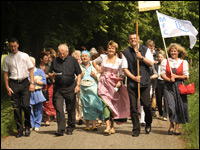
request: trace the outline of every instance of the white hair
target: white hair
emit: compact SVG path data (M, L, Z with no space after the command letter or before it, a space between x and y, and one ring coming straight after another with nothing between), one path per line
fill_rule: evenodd
M30 56L31 61L35 64L36 62L34 57Z
M58 51L60 47L65 47L66 51L69 51L68 47L66 43L62 44L61 43L58 47Z
M98 53L96 49L94 47L90 49L90 55L93 56L93 55Z

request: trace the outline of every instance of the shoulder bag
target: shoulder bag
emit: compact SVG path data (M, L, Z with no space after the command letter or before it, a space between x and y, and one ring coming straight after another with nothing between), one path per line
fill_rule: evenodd
M183 83L178 85L179 87L180 94L187 95L196 93L195 92L195 84L194 83L190 83L190 81L188 77L187 79L189 84L187 85L186 85L182 82Z

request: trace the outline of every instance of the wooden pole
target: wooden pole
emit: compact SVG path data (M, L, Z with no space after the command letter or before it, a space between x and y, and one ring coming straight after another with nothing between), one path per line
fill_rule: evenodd
M136 6L136 34L137 46L137 50L139 53L139 43L138 38L139 40L138 35L138 6ZM139 67L139 60L137 57L137 76L140 76ZM138 100L140 100L140 84L138 81Z
M172 76L172 71L170 66L169 61L168 53L166 47L165 41L163 37L162 36L163 41L166 54L167 59L169 66L171 74Z

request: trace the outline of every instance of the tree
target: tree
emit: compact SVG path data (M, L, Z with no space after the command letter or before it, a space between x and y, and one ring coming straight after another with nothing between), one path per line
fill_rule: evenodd
M6 43L9 37L15 36L20 42L20 50L22 50L37 58L39 54L44 48L51 47L57 50L58 45L61 43L67 43L72 51L80 48L80 46L85 45L89 49L92 47L96 47L100 45L106 47L109 40L114 40L119 44L120 50L124 50L129 45L128 40L128 34L132 32L136 32L136 7L137 3L134 1L33 1L29 2L23 1L1 1L1 52L5 53L8 51ZM161 1L161 8L158 12L183 20L190 20L195 27L199 30L199 1ZM161 36L160 29L155 10L151 11L145 12L139 12L138 22L139 24L139 36L145 46L147 39L151 39L155 41L157 47L161 47L163 50L163 42ZM167 38L166 41L167 47L170 43L175 42L184 46L188 52L188 58L193 66L198 60L199 42L197 42L195 47L191 50L189 50L189 39L187 35L182 37ZM197 56L193 57L194 53Z

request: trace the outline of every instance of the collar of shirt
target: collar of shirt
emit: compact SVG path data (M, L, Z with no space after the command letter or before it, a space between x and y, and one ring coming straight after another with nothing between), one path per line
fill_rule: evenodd
M37 72L37 68L35 66L34 71L35 72Z
M81 65L83 68L86 68L84 64L82 62ZM89 68L91 65L91 61L89 61Z
M68 58L68 54L64 59L61 59L59 56L58 59L63 62Z

